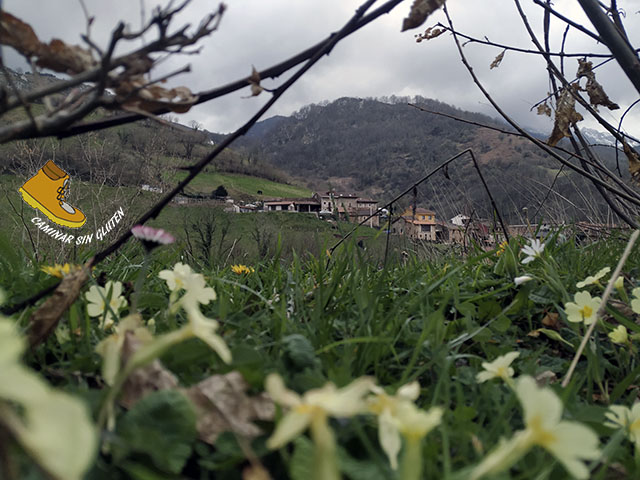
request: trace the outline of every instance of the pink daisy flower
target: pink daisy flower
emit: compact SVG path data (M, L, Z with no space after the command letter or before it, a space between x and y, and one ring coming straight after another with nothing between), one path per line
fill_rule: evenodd
M136 225L131 230L133 236L140 240L147 251L149 251L161 245L171 244L171 243L175 242L175 237L164 230L142 225Z

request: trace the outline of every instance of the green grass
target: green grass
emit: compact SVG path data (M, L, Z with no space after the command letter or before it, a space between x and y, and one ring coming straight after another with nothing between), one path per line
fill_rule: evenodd
M231 197L252 197L258 199L262 199L286 197L292 198L301 197L309 197L313 193L308 189L292 185L288 185L271 181L263 178L227 173L218 173L206 172L197 176L188 187L188 190L208 195L220 185L224 185ZM186 172L178 172L176 175L177 180L182 180L187 176Z
M341 387L365 375L373 378L391 394L408 382L419 381L421 394L415 403L422 409L443 408L442 422L418 445L424 479L461 479L505 438L524 428L522 406L513 391L498 378L481 384L474 379L484 363L514 350L520 354L513 364L515 380L524 375L551 378L550 389L563 401L563 420L582 423L599 437L600 448L608 452L587 464L593 479L638 478L640 471L633 445L620 433L603 425L609 404L632 406L637 397L640 372L637 339L630 346L614 345L607 335L620 323L632 333L640 331L630 307L633 289L640 285L640 255L636 248L624 267L625 293L616 291L567 389L560 387L586 326L568 321L565 306L579 290L602 296L603 286L591 285L578 290L576 283L604 267L614 268L626 243L627 234L588 245L554 236L547 239L543 254L527 265L521 263L524 239L512 239L503 255L471 248L465 255L392 242L386 265L383 269L384 238L364 229L327 259L324 249L346 225L321 223L308 216L291 214L226 216L202 206L167 208L156 224L177 227L185 217L188 227L175 244L157 249L152 255L140 291L139 309L144 321L154 318L156 339L189 322L182 312L175 317L167 311L169 290L158 274L180 260L191 265L217 293L217 299L201 306L203 314L220 322L219 333L231 350L234 361L226 366L206 344L195 339L174 345L161 355L162 363L186 388L216 374L237 371L249 382L251 395L262 393L266 376L277 371L289 388L301 394L330 381ZM233 433L222 434L212 446L196 438L192 417L172 394L154 393L131 411L116 406L116 430L101 437L110 450L99 453L87 478L240 478L249 454L260 461L273 478L313 479L318 470L311 439L306 433L281 450L271 451L264 444L280 418L258 422L264 432L240 448ZM42 346L27 353L24 361L55 385L84 399L98 415L108 389L101 377L101 359L95 352L96 343L108 336L86 312L87 300L81 295L60 321L74 332L66 342L60 335L51 335ZM371 414L330 422L337 441L339 467L346 479L398 479L379 444L377 418ZM54 282L12 243L0 238L0 282L11 304ZM141 246L131 241L120 252L93 270L91 283L108 279L123 282L128 303L145 258ZM534 447L505 472L487 478L528 480L569 478L562 464L543 448ZM199 237L193 224L215 226L211 250L202 256L188 246L187 231L193 247ZM34 463L23 451L12 447L12 457L26 478L40 478ZM268 236L273 229L265 258L249 251L252 234ZM233 234L218 248L220 228L233 219ZM256 272L237 276L229 268L230 263L248 264ZM12 318L23 329L33 311L31 306ZM512 279L527 273L534 279L517 287ZM299 232L300 245L286 244ZM175 440L175 449L162 442L167 437ZM171 450L171 461L157 454ZM152 405L166 413L158 417ZM356 245L363 238L365 249Z

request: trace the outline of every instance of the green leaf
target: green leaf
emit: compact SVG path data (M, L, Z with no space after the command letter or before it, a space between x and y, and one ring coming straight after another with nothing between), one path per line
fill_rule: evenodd
M288 336L283 339L283 354L285 363L287 367L296 370L303 370L306 368L311 368L315 366L317 360L313 346L307 338L299 334L294 334Z
M143 453L149 455L156 467L163 471L178 474L184 466L192 451L192 444L197 437L196 424L196 416L190 403L185 396L175 390L165 390L151 393L140 401L128 412L124 416L117 426L117 431L121 441L126 447L122 450L113 450L117 462L130 452Z
M338 451L339 466L341 471L351 480L386 480L388 477L373 461L369 460L365 461L355 459L348 454L345 449L339 448Z
M511 320L505 315L501 315L492 323L491 328L497 332L502 333L506 332L510 327L511 325Z
M463 316L472 318L476 316L476 306L474 303L468 302L464 302L457 305L456 306L457 311Z
M314 448L312 442L306 437L300 436L293 442L294 446L294 452L289 463L289 472L291 480L309 480L314 478L313 455Z
M538 332L543 334L549 338L564 343L573 349L575 347L570 342L566 340L556 331L551 329L541 328L540 329L534 330L534 332Z

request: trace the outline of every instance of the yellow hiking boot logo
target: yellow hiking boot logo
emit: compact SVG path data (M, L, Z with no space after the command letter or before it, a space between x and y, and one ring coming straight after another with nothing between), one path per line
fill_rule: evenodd
M73 228L80 228L86 221L86 217L81 211L67 203L65 199L68 194L70 178L67 173L50 160L31 178L19 189L24 201L32 207L40 211L52 221L60 225Z

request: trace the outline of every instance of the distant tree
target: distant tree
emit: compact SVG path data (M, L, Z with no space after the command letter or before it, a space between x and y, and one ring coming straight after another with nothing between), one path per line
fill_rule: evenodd
M224 186L223 185L219 185L211 194L212 198L216 198L226 197L228 196L228 192Z

